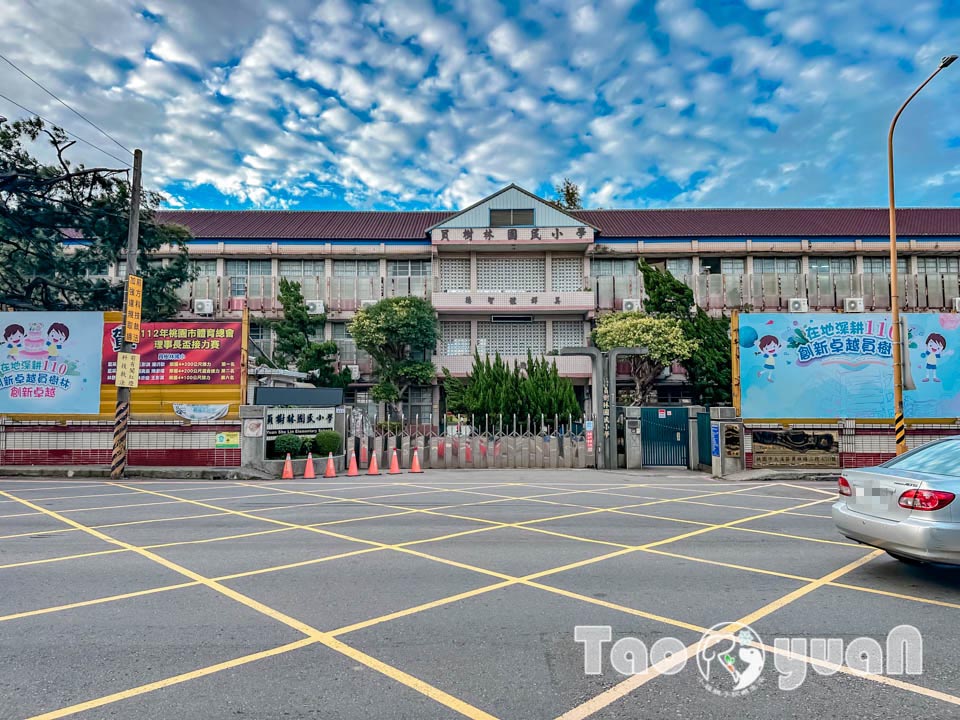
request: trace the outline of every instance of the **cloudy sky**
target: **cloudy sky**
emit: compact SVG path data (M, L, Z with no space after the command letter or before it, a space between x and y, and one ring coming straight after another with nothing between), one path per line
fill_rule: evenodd
M588 207L857 206L886 204L885 133L894 110L947 52L960 51L960 3L893 0L709 0L492 2L488 0L376 0L372 2L277 0L8 0L0 3L1 53L127 146L144 149L146 183L167 193L170 206L195 208L406 209L463 207L511 181L543 194L566 175L583 186ZM960 195L960 63L942 73L917 99L898 125L898 199L902 205L951 205ZM118 155L123 151L1 60L0 93ZM0 114L14 119L26 113L0 97ZM84 147L76 155L86 162L116 163Z

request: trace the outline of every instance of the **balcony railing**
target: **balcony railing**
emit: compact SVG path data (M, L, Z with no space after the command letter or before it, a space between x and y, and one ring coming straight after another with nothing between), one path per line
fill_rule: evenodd
M424 277L385 278L305 277L289 278L300 281L305 301L322 301L328 314L349 314L384 297L413 296L431 300L437 309L446 312L523 312L622 310L625 299L643 299L643 285L641 276L608 276L585 279L585 290L570 292L434 292L432 279ZM708 274L682 276L678 278L692 288L697 305L712 311L743 309L774 311L787 309L790 298L806 298L811 311L840 309L847 297L863 298L866 310L888 310L890 306L889 277L885 274L770 274L734 275ZM271 276L201 277L183 286L179 292L185 312L194 312L193 300L212 300L214 315L237 313L245 308L270 315L281 309L277 300L279 278ZM960 276L954 272L900 275L900 296L902 309L953 310L953 298L960 297Z

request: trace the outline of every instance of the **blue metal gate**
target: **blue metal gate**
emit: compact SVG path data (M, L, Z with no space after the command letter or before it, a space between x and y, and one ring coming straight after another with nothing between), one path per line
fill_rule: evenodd
M689 459L689 416L688 409L684 407L659 408L655 407L643 407L641 411L641 441L644 466L669 466L688 467Z

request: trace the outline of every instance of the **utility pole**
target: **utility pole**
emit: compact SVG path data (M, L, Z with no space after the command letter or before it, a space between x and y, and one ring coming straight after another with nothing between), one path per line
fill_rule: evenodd
M134 161L126 255L125 297L123 311L123 321L124 337L120 351L126 353L132 352L133 344L127 337L128 314L130 302L130 292L131 278L135 276L137 268L142 161L142 151L137 148L134 152ZM122 479L125 473L127 461L127 434L130 411L131 390L129 386L118 386L114 425L111 471L111 479Z

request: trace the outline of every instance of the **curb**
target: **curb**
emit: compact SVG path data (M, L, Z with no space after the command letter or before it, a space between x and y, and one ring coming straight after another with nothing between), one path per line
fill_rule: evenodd
M266 473L248 469L234 468L189 468L146 467L142 468L128 468L125 474L125 479L202 480L239 480L260 481L277 479ZM105 467L23 466L0 466L0 477L35 477L55 479L74 479L78 478L99 479L111 479L110 469Z

